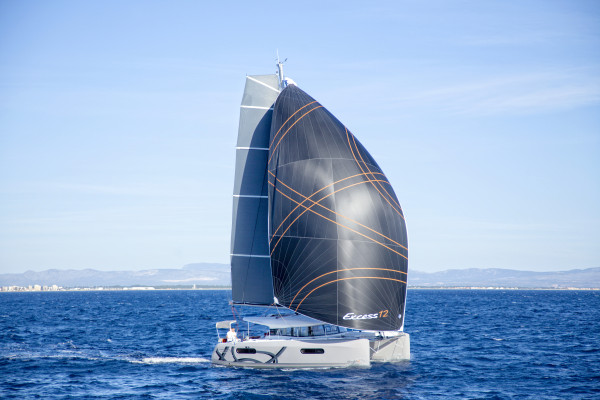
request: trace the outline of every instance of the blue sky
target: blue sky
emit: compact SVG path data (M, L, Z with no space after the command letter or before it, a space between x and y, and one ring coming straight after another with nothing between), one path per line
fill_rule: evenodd
M340 119L371 152L390 179L406 214L410 247L409 268L430 272L449 268L494 267L543 271L600 266L600 3L596 1L485 1L303 2L294 5L278 2L122 1L0 1L0 272L70 268L121 269L176 268L192 262L228 262L235 146L239 108L246 74L274 73L276 49L287 60L285 72Z

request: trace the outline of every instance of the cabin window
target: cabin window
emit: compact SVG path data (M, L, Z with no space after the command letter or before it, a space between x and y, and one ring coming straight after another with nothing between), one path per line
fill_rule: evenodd
M292 330L293 329L289 328L278 329L278 334L282 336L292 336Z
M338 332L338 327L336 326L331 325L327 325L326 324L325 329L326 334L337 334Z
M324 354L324 349L320 348L303 348L300 350L302 354Z
M293 336L298 337L305 337L309 336L309 334L308 327L294 327L293 330Z
M317 326L315 326L309 327L309 332L310 336L320 336L325 335L324 325L319 325Z
M270 329L270 335L277 336L293 336L292 333L292 328L281 328L279 329Z
M252 348L237 348L236 351L236 353L241 354L256 354L256 349Z

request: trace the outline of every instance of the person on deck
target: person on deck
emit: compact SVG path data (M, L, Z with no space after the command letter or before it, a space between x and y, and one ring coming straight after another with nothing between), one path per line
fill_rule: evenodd
M235 329L232 327L231 327L229 332L227 332L227 342L235 342L239 339L237 339L237 335Z

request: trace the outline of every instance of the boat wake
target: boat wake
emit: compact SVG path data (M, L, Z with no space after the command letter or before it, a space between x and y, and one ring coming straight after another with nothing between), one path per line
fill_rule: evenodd
M207 363L211 360L201 357L146 357L140 360L129 360L133 363L142 364L166 364L170 363L185 364L190 364Z

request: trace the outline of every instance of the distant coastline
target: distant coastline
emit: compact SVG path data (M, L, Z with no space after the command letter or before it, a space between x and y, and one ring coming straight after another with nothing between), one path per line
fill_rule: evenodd
M183 290L190 290L194 288L226 290L231 284L231 268L229 264L206 263L197 263L178 268L153 269L133 271L101 271L92 269L70 270L51 269L42 271L29 271L22 273L0 274L0 291L29 291L96 290L149 290L144 288ZM600 288L600 268L590 268L540 272L493 268L450 269L431 273L409 269L408 278L409 289L502 289L506 290L521 289L555 289L559 290L572 289L583 290Z
M409 291L413 289L420 290L533 290L556 291L574 290L581 291L600 291L600 288L594 287L559 287L555 288L551 287L460 287L442 286L438 287L424 286L408 286Z
M8 290L0 287L0 293L14 292L23 293L58 292L85 292L100 291L104 292L111 291L128 291L132 292L147 291L196 291L219 290L231 290L231 287L211 287L206 287L113 287L95 287L73 288L63 288L47 290L31 290L27 288L16 288ZM441 286L437 287L425 286L408 286L408 290L489 290L496 291L501 290L542 291L600 291L600 288L592 287L585 288L571 287L562 287L558 288L544 287L461 287Z
M118 287L60 287L54 288L48 287L36 288L12 286L6 287L0 287L0 293L5 292L18 292L29 293L52 292L78 292L101 291L130 291L134 292L145 291L176 291L221 290L231 290L232 287L224 286L176 287L172 287L166 286L162 287L144 286Z

